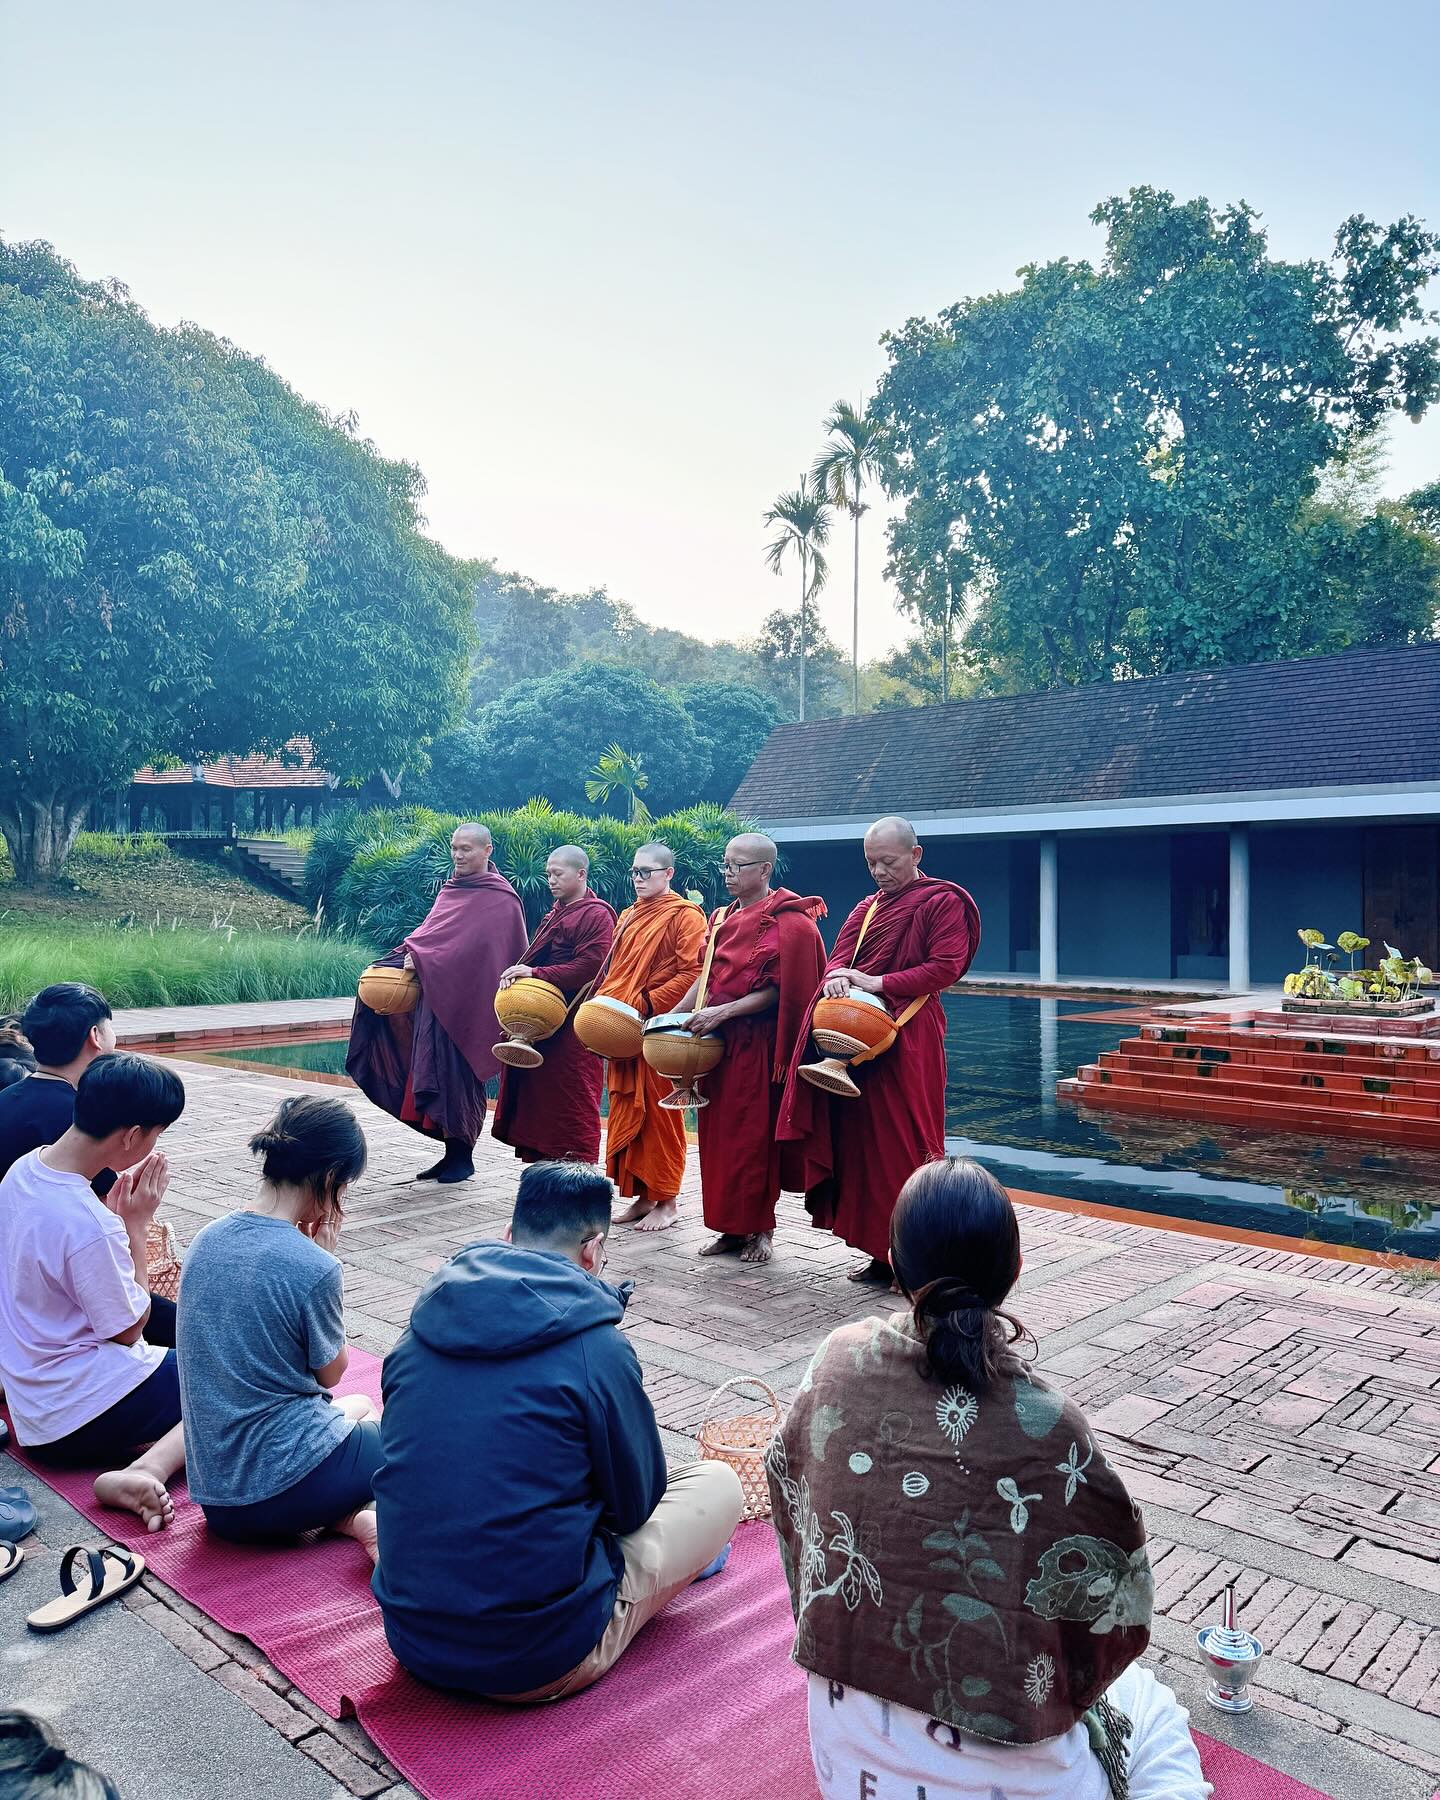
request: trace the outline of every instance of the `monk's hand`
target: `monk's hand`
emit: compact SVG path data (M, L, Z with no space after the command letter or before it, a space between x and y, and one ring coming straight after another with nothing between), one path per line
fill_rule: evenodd
M728 1020L730 1015L728 1007L722 1005L705 1008L691 1013L686 1023L686 1028L691 1034L698 1035L713 1033L721 1029Z
M413 971L414 967L413 959L408 950L404 956L402 968L407 971Z
M502 973L499 979L499 986L502 990L507 988L519 979L533 977L534 971L529 965L517 964L506 968Z
M877 994L882 991L881 978L866 974L851 967L832 971L826 978L823 989L824 996L831 998L844 998L854 989Z

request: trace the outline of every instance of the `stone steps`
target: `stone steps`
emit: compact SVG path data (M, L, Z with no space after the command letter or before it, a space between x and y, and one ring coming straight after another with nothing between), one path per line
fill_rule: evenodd
M260 880L261 884L277 888L290 898L303 898L306 852L282 841L254 838L237 839L236 848L240 863L252 877Z

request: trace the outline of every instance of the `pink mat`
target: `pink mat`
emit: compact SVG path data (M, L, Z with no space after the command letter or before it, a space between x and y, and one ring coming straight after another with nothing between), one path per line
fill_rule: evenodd
M430 1800L556 1800L754 1800L817 1800L806 1731L804 1676L788 1659L793 1627L774 1538L767 1524L741 1527L730 1563L721 1577L687 1590L646 1630L614 1672L593 1689L558 1706L517 1711L444 1696L413 1681L396 1664L385 1642L362 1551L345 1539L319 1538L293 1549L250 1548L214 1539L177 1482L175 1525L154 1537L126 1527L126 1516L95 1507L89 1477L36 1468L35 1473L115 1540L143 1550L153 1574L224 1627L250 1638L296 1686L334 1718L350 1711L411 1785ZM1322 1800L1328 1797L1196 1732L1206 1774L1220 1800ZM341 1391L379 1395L379 1360L356 1351Z

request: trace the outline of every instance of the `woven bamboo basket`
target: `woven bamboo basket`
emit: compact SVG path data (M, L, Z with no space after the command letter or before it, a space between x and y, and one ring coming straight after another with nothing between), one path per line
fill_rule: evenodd
M765 1449L782 1421L783 1411L773 1390L760 1378L740 1376L727 1381L715 1390L706 1405L698 1433L702 1460L713 1460L727 1464L739 1478L744 1498L744 1519L751 1520L771 1517L771 1501L764 1460ZM766 1414L744 1413L719 1418L711 1417L715 1405L728 1390L748 1386L762 1390L771 1408Z
M147 1247L148 1285L150 1292L172 1301L177 1300L180 1279L181 1263L173 1228L166 1222L153 1218L147 1230Z

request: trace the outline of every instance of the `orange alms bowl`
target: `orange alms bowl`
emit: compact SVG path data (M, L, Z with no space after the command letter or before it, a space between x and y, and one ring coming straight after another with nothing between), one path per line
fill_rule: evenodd
M358 985L358 998L375 1013L385 1015L407 1014L415 1009L419 995L419 981L413 970L378 964L369 967L361 974Z
M865 1050L878 1055L892 1046L896 1035L896 1025L887 1005L881 997L853 988L848 996L841 998L822 998L815 1004L812 1015L812 1035L817 1046L828 1054L851 1058Z
M581 1043L593 1053L612 1060L621 1060L641 1054L643 1021L637 1009L613 997L601 995L591 998L579 1007L574 1017L574 1030Z
M537 1067L544 1061L532 1045L553 1035L565 1021L567 1004L562 990L541 978L521 977L497 992L494 1004L497 1019L510 1037L493 1047L497 1059L513 1067Z

